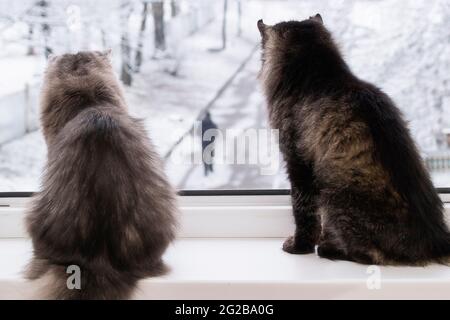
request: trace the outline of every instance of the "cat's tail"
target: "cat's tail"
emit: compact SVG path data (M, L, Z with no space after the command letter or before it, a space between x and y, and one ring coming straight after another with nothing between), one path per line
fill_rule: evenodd
M34 259L30 265L27 275L29 279L35 280L37 288L36 298L41 299L74 300L102 300L125 299L131 298L139 278L128 273L120 272L110 267L104 267L100 268L79 266L74 264L66 266L51 264L46 260Z

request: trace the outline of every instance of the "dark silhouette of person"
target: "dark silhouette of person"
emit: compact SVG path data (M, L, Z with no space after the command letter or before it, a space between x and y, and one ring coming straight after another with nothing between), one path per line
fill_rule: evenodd
M216 129L218 128L216 124L212 121L209 111L207 111L201 122L202 126L201 128L202 130L201 138L202 140L202 160L204 167L204 176L208 176L209 173L213 173L213 168L214 148L215 137L213 136L212 135L211 140L207 139L205 139L205 134L208 130L212 129ZM205 156L205 150L208 146L211 151L211 159L208 160L210 161L206 161Z

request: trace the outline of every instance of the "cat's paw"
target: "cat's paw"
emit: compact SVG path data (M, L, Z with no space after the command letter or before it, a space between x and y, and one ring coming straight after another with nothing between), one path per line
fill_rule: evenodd
M345 254L341 251L330 245L326 244L320 244L317 249L317 254L322 258L324 258L332 260L347 260L347 258Z
M283 250L288 253L293 254L310 254L315 252L315 245L310 243L301 243L297 242L293 236L292 236L285 240L285 241L283 245Z

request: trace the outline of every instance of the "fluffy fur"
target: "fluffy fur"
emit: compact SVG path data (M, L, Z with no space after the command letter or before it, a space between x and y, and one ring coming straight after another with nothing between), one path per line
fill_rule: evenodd
M443 218L443 205L435 190L400 111L389 97L374 85L361 80L353 74L343 59L319 14L307 20L284 22L271 26L265 25L260 19L258 26L262 36L262 67L260 75L268 104L271 125L280 131L281 150L286 161L288 174L292 187L292 200L297 229L294 236L285 241L284 250L290 253L313 253L318 243L318 254L324 258L348 260L366 264L393 264L422 265L432 261L447 262L450 255L450 234Z
M167 247L174 237L175 225L175 195L162 170L162 164L141 123L129 116L120 85L117 81L106 53L94 52L81 52L52 58L48 66L42 91L41 110L41 122L48 149L48 157L41 190L34 197L26 221L34 245L34 256L27 274L31 279L46 278L47 285L42 292L43 298L70 299L118 299L129 298L138 280L145 277L163 273L165 269L161 257ZM78 265L81 269L81 290L69 290L66 285L67 277L66 268L70 265Z

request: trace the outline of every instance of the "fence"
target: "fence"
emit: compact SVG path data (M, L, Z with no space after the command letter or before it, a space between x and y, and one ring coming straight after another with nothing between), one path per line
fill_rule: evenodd
M37 130L39 121L38 120L38 107L39 85L26 85L24 90L0 97L0 145L4 143L22 136L29 132Z
M450 170L450 153L441 153L443 154L439 154L427 155L425 158L425 162L428 169L428 170L433 171L445 171Z

